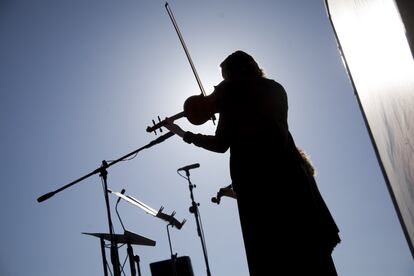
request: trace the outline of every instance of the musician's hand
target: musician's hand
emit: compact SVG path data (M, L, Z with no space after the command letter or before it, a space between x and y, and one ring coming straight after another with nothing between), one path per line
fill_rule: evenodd
M235 199L237 198L236 195L235 191L230 187L224 187L219 190L219 194L220 192L223 196L232 197L230 198L235 198Z
M179 136L182 137L184 136L185 132L183 129L176 124L175 125L174 121L168 118L166 118L165 121L166 122L164 126L166 128L170 131Z

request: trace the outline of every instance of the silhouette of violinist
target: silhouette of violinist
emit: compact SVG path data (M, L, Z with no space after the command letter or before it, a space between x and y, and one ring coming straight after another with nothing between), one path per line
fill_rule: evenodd
M227 57L221 64L223 81L216 86L212 94L206 97L210 109L220 114L215 135L196 134L182 129L170 119L166 121L165 127L176 134L182 137L184 141L214 152L223 153L230 149L230 172L233 188L237 196L239 214L249 270L251 276L266 275L337 275L331 254L335 246L340 242L339 231L319 192L312 174L297 148L288 128L288 104L286 92L280 84L273 80L266 78L254 59L244 51L236 51Z

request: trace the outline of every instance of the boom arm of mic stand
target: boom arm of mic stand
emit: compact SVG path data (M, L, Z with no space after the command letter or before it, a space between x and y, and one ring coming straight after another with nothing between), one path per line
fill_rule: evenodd
M171 137L175 134L171 132L169 132L165 134L152 141L148 144L132 152L125 155L114 161L109 163L103 162L102 166L89 173L82 177L56 190L45 194L39 197L37 200L39 203L44 201L48 199L58 193L66 189L87 178L91 176L96 174L101 173L111 166L135 154L144 149L146 149L152 147L152 146L162 142Z

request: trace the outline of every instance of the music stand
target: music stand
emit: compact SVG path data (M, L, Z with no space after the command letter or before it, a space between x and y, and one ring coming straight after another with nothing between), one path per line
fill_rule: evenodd
M168 226L175 227L180 230L186 221L185 218L181 223L174 217L177 212L174 211L169 215L162 212L164 208L162 205L158 211L157 211L144 203L133 197L128 195L124 195L124 190L121 192L115 192L108 188L107 191L130 203L135 206L140 208L148 214L161 219L168 222L167 228L167 232L169 244L171 255L171 260L172 260L174 276L176 276L176 270L175 263L176 265L177 254L173 254L171 240Z
M186 220L184 218L182 222L180 222L174 217L176 213L174 210L171 214L171 215L166 214L162 212L164 208L162 205L158 211L157 211L141 201L129 195L125 195L125 194L119 192L115 192L108 188L107 191L130 203L135 206L140 208L146 212L146 213L163 220L169 222L172 226L178 228L176 229L181 229L184 224L185 224Z
M139 263L139 258L134 257L132 245L155 246L156 242L148 238L139 235L129 231L125 230L123 234L114 234L113 238L116 245L121 244L127 244L127 254L129 259L131 274L131 276L136 276L136 271L134 261L138 262L137 263L138 271L138 275L141 276L140 268ZM105 251L105 245L106 247L105 241L111 241L111 234L107 233L81 233L83 234L93 236L99 238L100 242L102 257L104 271L104 275L108 276L107 265L108 267Z

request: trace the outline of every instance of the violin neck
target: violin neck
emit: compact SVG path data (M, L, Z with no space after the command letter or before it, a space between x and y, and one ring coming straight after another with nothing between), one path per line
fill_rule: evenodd
M168 118L171 120L174 121L181 118L185 116L185 115L184 111L182 111Z
M150 133L150 132L154 132L162 127L166 124L166 120L165 119L163 120L161 122L161 120L157 123L156 124L153 120L153 124L154 122L153 126L148 126L146 130L146 131ZM185 115L184 111L182 111L168 118L173 121L174 121L181 118L185 116ZM159 131L162 132L162 131L163 130Z

